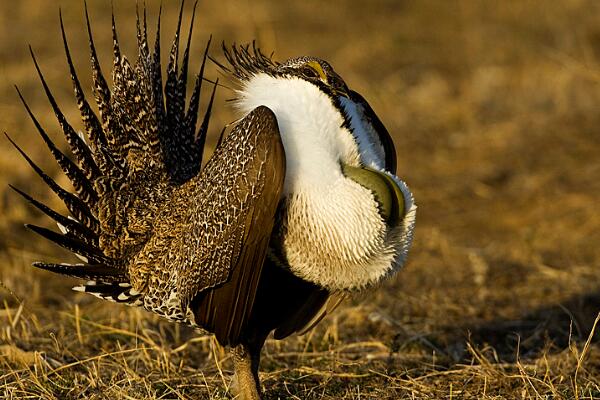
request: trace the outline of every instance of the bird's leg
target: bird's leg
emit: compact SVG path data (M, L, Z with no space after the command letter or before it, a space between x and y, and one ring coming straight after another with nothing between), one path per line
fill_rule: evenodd
M236 400L260 400L260 383L258 373L260 358L260 354L264 341L264 339L246 343L241 343L231 349L235 372L234 381L231 388Z

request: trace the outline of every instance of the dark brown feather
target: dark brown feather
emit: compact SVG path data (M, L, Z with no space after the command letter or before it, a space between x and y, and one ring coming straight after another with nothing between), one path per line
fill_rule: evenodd
M37 268L64 275L70 276L76 278L88 280L96 280L108 282L127 282L127 275L121 270L101 264L61 264L38 262L36 262L32 265Z
M316 315L320 317L311 326L315 325L327 312L322 312L328 301L330 295L329 291L296 276L290 271L267 257L263 269L251 317L245 332L246 338L251 341L265 337L274 330L275 339L282 339L295 333L303 333L304 328L314 320Z
M70 234L90 245L97 246L98 244L98 236L97 234L75 220L62 215L40 202L36 200L24 192L12 185L9 185L11 188L24 198L31 204L58 223L65 227Z
M385 168L392 173L396 173L397 163L397 157L394 144L390 134L369 104L360 94L354 91L350 90L350 96L352 101L362 106L362 110L367 121L367 122L371 123L384 149L385 155Z
M285 156L274 114L267 107L259 107L243 119L217 149L199 176L179 187L154 223L154 234L129 268L132 283L136 290L147 293L145 301L150 309L173 319L183 318L189 310L193 312L195 324L215 333L221 344L236 344L250 315L272 229L285 175ZM181 306L167 301L169 293L176 291Z
M40 135L58 164L69 179L74 187L78 197L85 203L88 208L93 207L98 200L98 196L90 182L83 171L72 161L61 152L55 145L49 137L36 118L18 88L17 92L20 99ZM34 62L42 80L43 78L34 57Z
M90 245L79 239L58 233L45 228L30 224L26 224L25 226L36 233L66 249L86 258L95 263L111 266L117 265L117 260L111 258L104 255L101 250L94 246Z
M50 189L58 195L72 215L81 223L88 228L95 232L99 232L98 222L83 201L81 201L78 197L67 191L57 184L56 181L46 174L6 133L5 135L11 143L19 152L32 168L43 180Z

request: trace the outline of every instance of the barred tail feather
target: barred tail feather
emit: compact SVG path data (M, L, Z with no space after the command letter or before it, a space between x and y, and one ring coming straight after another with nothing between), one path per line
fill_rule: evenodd
M46 95L73 154L74 154L87 179L91 182L100 176L100 171L92 154L90 149L83 139L79 136L68 122L56 102L49 88L39 67L33 52L31 54ZM61 31L72 78L76 82L79 89L79 93L82 94L81 88L77 79L69 52L61 16L60 15Z
M178 90L181 95L180 97L181 103L185 104L186 92L186 87L188 71L189 61L190 48L193 30L195 18L196 9L197 5L197 0L196 0L193 9L190 25L188 33L187 42L184 52L180 73L177 81L179 86ZM183 107L182 106L181 112L183 113ZM183 0L182 2L182 8L183 6Z
M98 246L98 235L74 219L66 217L53 210L47 206L31 197L31 196L12 185L9 185L12 189L24 198L35 207L54 220L58 224L67 231L62 233L68 233L90 245L94 246Z
M38 132L62 170L72 183L78 196L85 204L87 208L93 207L98 200L98 196L91 183L86 177L84 172L58 149L49 137L34 115L18 88L17 93L35 126ZM33 58L37 69L39 67Z
M90 52L90 57L92 72L94 96L99 110L102 122L102 131L106 132L108 128L110 112L110 106L111 92L102 72L97 54L94 43L88 11L87 2L84 0L84 6L86 22Z
M194 7L186 45L183 52L181 68L178 67L180 33L184 2L182 2L175 35L169 54L169 63L167 67L167 77L164 92L166 103L165 126L160 137L161 143L165 157L165 164L170 177L175 184L182 184L197 174L200 168L204 146L204 138L198 139L196 129L198 106L200 96L205 64L211 39L208 41L199 74L196 76L196 80L187 111L185 106L187 78L191 40L197 2ZM210 115L210 108L205 115Z
M214 102L216 91L219 81L220 80L216 79L213 88L209 102L207 106L205 114L201 125L196 136L195 144L197 152L198 160L196 161L198 165L202 163L203 150L205 143L211 116L213 104Z
M134 306L143 306L143 295L133 289L130 283L126 282L119 282L109 283L101 281L91 280L84 284L73 287L74 291L90 294L103 300Z
M133 71L128 61L121 53L116 28L114 13L111 14L111 26L113 42L113 89L109 107L110 113L107 117L107 123L104 130L107 138L109 148L114 158L122 165L126 165L126 158L129 147L132 143L132 139L139 144L139 140L135 140L135 128L130 121L127 114L121 111L126 108L126 97L136 95L127 90L127 84L134 81L133 76Z
M163 164L163 157L160 146L158 123L159 117L156 104L157 100L156 91L152 81L153 71L153 59L150 54L147 35L147 24L146 9L144 6L142 24L140 21L139 10L136 3L136 28L138 47L138 60L135 68L137 77L151 77L150 81L147 79L140 79L140 84L144 86L144 91L148 99L148 112L139 113L136 120L145 136L145 143L150 152L151 158L161 165Z
M194 130L196 125L198 114L201 91L202 82L202 78L204 75L204 71L207 57L210 46L212 40L212 36L210 36L204 51L203 57L199 73L196 76L196 78L193 91L190 99L189 106L186 116L185 115L186 124L185 124L188 129L187 134L191 136L196 136Z
M155 129L164 158L166 165L166 159L164 141L164 137L161 133L165 131L166 127L166 112L164 102L163 85L162 81L161 52L160 40L161 26L162 4L161 5L158 13L156 34L153 53L151 58L150 71L150 78L153 84L152 90L154 95L155 101L156 125Z
M64 275L87 280L97 280L108 283L128 281L128 278L123 270L101 264L77 264L59 263L61 264L38 262L34 262L33 266L37 268Z
M43 237L74 253L86 258L89 261L96 263L104 264L110 266L118 266L118 261L103 254L99 248L92 246L77 238L61 234L45 228L30 224L24 225L29 229Z
M84 203L79 198L61 187L36 164L31 159L5 132L5 135L11 143L19 152L33 169L43 180L53 192L55 192L65 205L71 214L81 223L94 232L99 233L99 226L98 222Z
M138 48L140 55L140 57L147 58L150 56L148 44L147 33L147 26L146 9L144 6L143 15L143 23L140 23L140 19L139 10L137 2L136 3L136 32L137 36Z
M165 86L166 116L166 128L161 134L163 147L167 156L165 160L167 170L175 182L179 183L183 180L180 175L180 165L177 159L174 155L177 154L177 150L181 145L184 139L180 136L181 116L184 105L179 92L180 88L177 75L178 65L179 46L180 34L183 10L183 1L182 1L175 34L169 54L169 62L167 68L167 76Z

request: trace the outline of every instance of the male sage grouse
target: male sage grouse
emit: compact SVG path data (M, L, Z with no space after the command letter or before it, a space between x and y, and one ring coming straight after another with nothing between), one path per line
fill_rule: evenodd
M48 148L73 185L74 194L62 188L13 143L33 169L63 201L70 216L62 215L15 188L22 197L58 223L61 233L34 225L26 225L34 232L75 253L82 262L56 264L36 261L35 267L86 280L76 290L118 303L142 307L170 320L185 323L216 335L219 343L232 349L235 371L235 391L240 399L259 399L258 363L263 342L273 330L276 340L311 329L348 294L372 288L393 274L404 264L412 239L416 208L408 187L394 175L397 157L389 133L364 98L350 88L326 61L313 57L298 57L279 64L253 46L223 46L226 62L219 66L240 83L235 103L242 117L227 135L222 135L216 149L204 167L200 168L216 85L202 118L198 122L199 102L208 45L186 109L186 87L191 29L179 68L178 61L181 11L163 85L160 57L160 17L153 51L148 50L146 15L137 22L138 58L133 66L121 52L113 19L113 54L112 89L101 72L86 8L94 97L100 115L95 114L83 91L73 64L61 18L65 54L86 135L75 131L59 108L32 53L41 83L73 154L68 157L51 141L21 95L26 110Z

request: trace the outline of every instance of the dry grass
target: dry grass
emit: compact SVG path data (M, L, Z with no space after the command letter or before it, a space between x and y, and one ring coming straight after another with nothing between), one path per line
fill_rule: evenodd
M394 136L399 156L398 173L412 186L420 208L414 247L405 270L379 290L348 303L307 336L267 342L261 372L267 399L536 398L583 399L600 398L600 349L596 327L600 296L600 3L593 0L494 2L397 1L349 2L263 2L201 2L195 38L197 56L206 37L244 42L256 37L264 49L274 49L279 58L311 53L329 59L346 81L368 98ZM0 146L0 308L0 398L178 399L183 398L225 398L232 363L210 337L198 337L188 328L168 324L142 311L107 305L68 290L73 282L27 267L34 259L61 259L67 255L23 230L24 220L50 225L6 188L9 181L54 204L58 203L3 139ZM60 137L27 54L27 41L34 46L48 79L72 121L76 116L59 37L56 3L41 0L0 3L0 125L55 175L59 175L18 102L11 85L18 84L55 139ZM67 28L82 76L88 70L80 2L62 2ZM108 69L109 49L107 1L90 0L98 44ZM133 48L133 4L116 4L122 42ZM212 132L234 117L222 101L230 95L223 89ZM173 30L177 4L165 1L165 36ZM152 18L158 4L150 0Z

